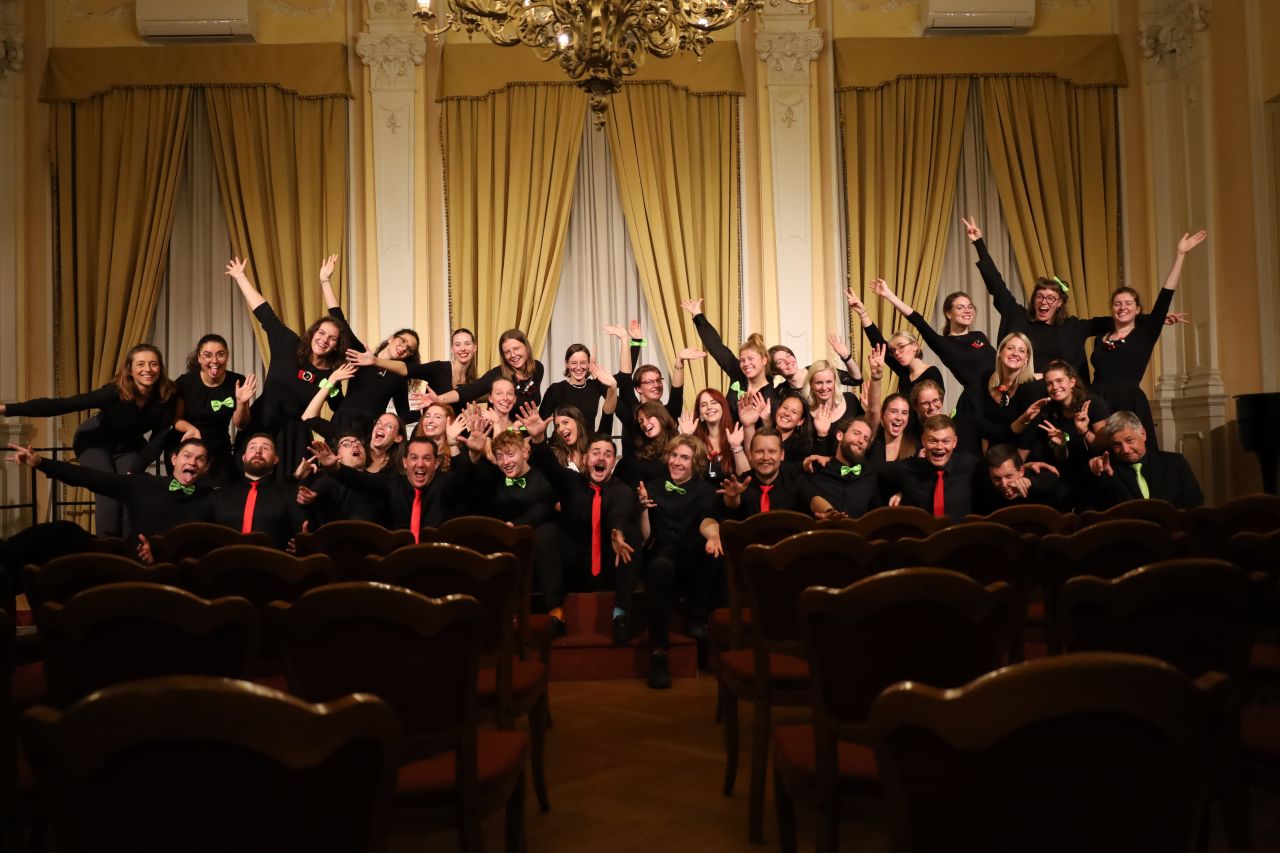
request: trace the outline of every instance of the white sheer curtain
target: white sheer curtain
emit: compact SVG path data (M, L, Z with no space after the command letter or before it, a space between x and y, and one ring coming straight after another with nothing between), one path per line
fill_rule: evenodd
M669 375L664 356L656 338L631 248L611 164L606 134L593 129L587 120L584 131L559 288L543 353L539 356L546 366L546 384L563 378L563 353L572 343L585 343L602 367L612 373L618 370L619 343L600 330L605 323L626 326L630 319L639 319L648 342L641 352L639 363L652 363Z
M1002 212L984 141L980 99L970 97L967 113L950 230L942 264L943 270L936 304L929 313L930 324L941 334L947 325L941 307L947 295L955 291L967 291L976 307L974 329L985 331L995 346L999 327L999 318L975 265L977 256L969 243L961 217L973 217L983 230L985 243L1013 293L1017 296L1023 292L1010 242L1007 223ZM925 359L940 368L947 384L946 406L953 408L962 390L957 380L931 352Z
M171 377L184 372L186 359L201 336L211 332L222 335L228 342L231 357L229 369L246 375L257 372L262 380L262 368L254 332L254 320L233 282L223 272L232 250L214 167L209 125L203 99L192 100L192 112L183 174L177 191L174 226L171 239L167 274L158 303L152 340L164 352Z

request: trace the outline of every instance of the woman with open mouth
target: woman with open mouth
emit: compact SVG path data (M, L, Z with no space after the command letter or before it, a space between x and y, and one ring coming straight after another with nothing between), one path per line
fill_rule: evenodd
M329 408L337 413L343 403L342 389L329 378L334 370L345 363L345 353L350 347L350 333L345 323L332 316L322 317L311 324L301 336L286 326L246 275L247 260L232 258L226 266L226 274L236 282L250 309L266 333L270 356L270 365L263 383L262 394L252 406L249 432L266 432L274 435L276 451L281 463L276 469L283 476L290 476L300 461L310 455L311 434L300 418L319 389L326 391ZM336 305L330 286L324 284L326 303Z
M138 344L127 352L112 381L93 391L66 397L42 398L0 405L0 416L50 417L93 409L100 410L75 431L73 448L81 464L95 470L114 473L140 473L160 456L176 417L178 400L174 383L167 378L162 353L152 344ZM122 536L126 525L125 506L116 499L100 495L95 502L96 533L100 536Z
M584 344L576 343L569 346L565 354L564 379L552 383L547 390L540 405L540 413L543 418L550 418L561 407L572 407L577 409L592 432L612 432L612 416L618 403L618 383L615 377L600 368L593 360L589 349Z
M771 383L772 371L763 338L758 332L751 333L738 349L737 356L724 344L719 332L706 317L702 310L702 298L682 300L681 306L692 315L694 323L708 355L714 359L731 381L729 392L726 396L732 416L737 420L740 401L749 394L760 394L768 404L767 413L764 417L764 425L772 424L772 414L776 411L779 395Z
M886 341L879 329L871 319L865 305L851 288L845 291L848 304L858 316L865 335L873 347L885 346L889 357L885 363L898 377L898 392L909 397L912 385L925 380L932 380L945 391L945 383L940 369L923 361L921 343L911 334L901 331L896 332ZM870 284L871 290L882 296L889 291L883 279L875 279Z
M501 363L476 379L445 393L436 395L435 400L450 405L464 405L478 401L489 395L495 380L502 379L507 381L513 386L516 396L516 409L528 403L539 405L542 399L541 386L545 371L542 363L534 359L531 346L523 331L516 329L508 329L501 334L498 343Z
M213 487L223 486L238 477L235 467L231 427L242 430L249 425L251 403L257 388L256 373L247 377L227 369L229 354L227 342L221 335L210 333L200 338L195 349L187 358L187 371L175 381L178 401L174 433L170 440L175 448L180 441L196 438L201 439L208 448L208 469L202 481Z

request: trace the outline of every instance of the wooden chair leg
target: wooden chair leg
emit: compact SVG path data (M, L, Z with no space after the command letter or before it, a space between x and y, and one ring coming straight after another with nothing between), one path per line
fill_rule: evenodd
M795 803L781 776L777 771L775 762L774 784L775 788L775 802L778 830L779 846L781 853L796 853L796 830Z
M764 802L768 776L767 776L769 753L769 733L771 721L771 710L767 701L756 699L753 717L751 771L749 799L749 840L755 844L763 844Z
M837 853L839 838L839 827L840 813L838 800L837 802L820 803L815 828L815 850L819 853Z
M480 819L475 813L468 813L463 816L459 829L461 850L465 853L482 853L483 847L483 839Z
M531 764L533 776L533 784L540 810L544 813L549 811L550 807L545 778L544 751L549 706L548 695L544 692L541 698L531 710L529 716L531 747Z
M504 828L504 847L505 853L524 853L526 844L524 821L524 809L525 789L524 774L521 773L505 807Z
M739 746L738 705L737 698L722 680L719 684L719 701L723 711L723 730L726 755L726 765L723 792L726 797L732 795L738 767Z

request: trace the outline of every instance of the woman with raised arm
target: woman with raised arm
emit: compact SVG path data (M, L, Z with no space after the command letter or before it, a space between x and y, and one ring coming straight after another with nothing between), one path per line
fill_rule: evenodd
M1074 494L1083 495L1092 478L1088 470L1088 459L1106 450L1103 431L1107 417L1111 414L1106 402L1089 391L1072 366L1060 358L1049 363L1044 373L1047 401L1041 406L1034 403L1015 426L1015 431L1029 422L1034 431L1029 437L1030 459L1051 464L1059 470L1063 479L1070 482Z
M177 434L178 442L194 438L203 440L208 450L209 466L201 481L216 488L237 478L231 429L243 430L249 426L250 406L257 388L256 374L245 376L226 370L229 358L227 342L221 335L210 333L200 338L194 351L188 356L185 373L174 380L178 400L173 433Z
M848 417L856 417L865 413L859 397L848 391L836 391L836 370L829 362L822 360L813 364L808 371L809 383L807 399L812 417L814 452L830 456L835 452L833 425ZM878 394L878 383L872 383L870 387Z
M979 383L982 375L994 366L994 349L983 331L971 329L975 316L975 307L968 294L962 291L951 292L944 300L943 309L946 326L943 334L938 334L922 315L895 295L883 280L872 281L873 290L897 309L915 327L931 350L966 389Z
M780 397L794 396L807 397L809 373L815 368L816 363L804 368L799 367L794 351L784 345L776 345L768 348L768 355L774 376L782 381L775 381L775 389ZM842 384L853 387L860 386L862 379L859 367L852 357L852 350L843 344L835 335L829 335L828 340L847 369L838 371L837 376Z
M771 422L772 413L776 408L779 397L771 382L771 369L763 338L758 332L753 333L739 346L737 356L724 344L719 333L702 312L702 298L681 300L681 306L692 315L694 324L707 352L716 362L731 381L729 392L726 396L732 413L737 417L738 405L741 398L751 393L759 393L769 404L765 425Z
M445 393L436 395L434 400L451 405L466 404L480 400L489 394L495 380L503 379L509 382L515 390L518 408L529 402L538 405L541 401L541 385L544 374L544 365L533 358L532 348L525 334L520 329L508 329L501 334L498 341L500 363L474 381L458 386Z
M598 424L598 413L602 411L604 416L611 416L617 407L618 397L618 384L614 376L605 374L593 363L589 349L584 344L576 343L569 346L565 355L565 379L552 383L548 388L539 407L543 419L550 418L557 409L567 406L577 408L593 432L603 430ZM609 417L608 423L611 428L613 418Z
M1150 404L1140 384L1157 341L1169 316L1186 323L1184 315L1170 315L1169 310L1180 279L1185 256L1208 236L1203 229L1194 234L1184 234L1178 243L1176 256L1151 312L1143 314L1140 295L1133 288L1121 287L1112 294L1111 328L1097 335L1090 360L1094 370L1093 393L1105 401L1110 411L1131 411L1138 416L1147 432L1148 447L1156 450L1157 440Z
M728 402L723 393L715 389L707 388L699 392L695 399L694 412L682 416L682 420L687 415L695 419L691 430L685 428L685 423L681 422L680 433L694 435L702 441L708 456L706 478L717 485L728 475L745 472L749 467L744 448L744 436L741 426L734 421Z
M437 402L429 404L420 411L420 418L413 432L413 438L424 437L433 440L437 445L441 466L440 470L450 470L452 458L464 451L459 445L460 434L466 430L466 418L456 414L451 406ZM405 447L402 441L394 445L397 452L396 465L392 467L398 468L400 451ZM378 426L376 424L372 442L377 442L379 438Z
M865 335L872 346L885 346L890 357L886 364L898 376L898 392L909 397L911 388L915 383L927 379L934 380L945 392L945 384L941 373L937 367L923 361L920 343L914 336L902 331L896 332L886 341L877 326L870 318L867 309L852 289L846 289L846 297L849 305L858 316ZM879 293L887 292L887 287L882 279L876 279L871 282L872 291Z
M329 379L333 371L345 362L345 351L349 348L350 334L345 323L331 316L319 318L300 336L284 324L245 273L246 261L234 257L226 266L226 274L236 282L250 309L266 334L270 356L270 365L264 381L262 394L252 406L250 432L265 432L273 435L280 464L276 469L284 476L291 474L300 460L310 455L311 435L300 418L319 388L326 391L330 408L337 413L343 402L342 390Z
M73 439L73 448L81 464L95 470L112 473L140 473L161 455L176 417L178 403L175 385L166 375L162 353L152 344L138 344L128 351L111 382L93 391L66 397L42 398L0 405L0 416L50 417L92 409L100 410L77 429ZM121 536L125 528L125 510L123 504L112 498L99 495L95 504L96 533L100 536Z
M678 425L661 403L649 401L641 404L635 416L639 430L635 451L621 460L615 475L633 487L644 481L660 476L665 467L665 448L670 439L678 434Z
M974 388L975 395L980 402L977 411L978 417L997 427L1005 427L1014 423L1034 403L1046 399L1045 384L1035 377L1033 366L1034 354L1030 341L1022 333L1012 333L1001 340L996 350L996 365L985 373Z
M410 414L406 422L412 423L417 418L417 412L423 410L440 396L464 385L478 380L475 359L476 345L474 335L469 329L460 328L451 333L451 359L419 363L410 366L401 360L379 361L379 367L401 372L410 380L425 382L425 388L413 388L409 394Z
M621 435L621 456L625 458L635 453L639 436L636 415L639 406L647 402L662 402L664 381L661 370L652 364L643 364L632 370L633 363L645 342L639 321L631 320L628 331L617 325L606 325L601 328L605 333L621 340L620 371L614 376L619 388L617 411ZM679 352L671 370L671 389L665 407L672 420L678 419L683 409L684 363L705 357L705 352L692 348L684 348Z

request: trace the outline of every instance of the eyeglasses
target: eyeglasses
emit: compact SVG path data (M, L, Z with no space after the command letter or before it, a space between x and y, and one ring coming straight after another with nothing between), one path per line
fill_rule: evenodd
M1035 295L1034 301L1038 303L1057 303L1061 301L1061 297L1050 292L1043 292Z
M639 383L641 387L650 386L659 386L663 384L663 380L660 378L652 378L643 380Z
M351 438L340 441L338 445L340 449L347 449L361 445L360 439Z

